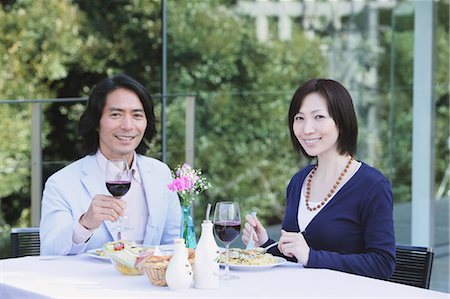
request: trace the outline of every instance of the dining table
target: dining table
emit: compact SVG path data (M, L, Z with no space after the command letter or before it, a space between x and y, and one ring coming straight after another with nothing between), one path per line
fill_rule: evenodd
M120 274L107 258L97 258L89 254L85 253L80 255L62 256L33 256L4 259L0 260L0 299L33 298L177 298L360 298L450 298L450 294L367 277L326 269L305 268L298 264L290 262L286 262L274 267L251 267L231 270L238 275L239 279L227 281L220 280L219 288L211 289L197 289L192 286L186 290L176 292L167 287L153 286L146 274L134 276Z

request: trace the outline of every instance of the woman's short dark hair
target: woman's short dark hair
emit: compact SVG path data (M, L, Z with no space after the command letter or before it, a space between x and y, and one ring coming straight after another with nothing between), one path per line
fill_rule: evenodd
M354 156L357 149L357 142L358 128L356 115L352 99L346 88L338 82L330 79L310 79L304 83L297 89L292 98L289 110L288 119L291 141L295 150L302 153L307 157L311 158L302 147L294 134L293 127L294 117L299 111L305 97L312 93L316 93L322 96L326 101L330 115L335 122L339 132L339 136L337 142L337 149L340 155L348 154Z
M99 146L99 137L98 132L99 124L106 101L107 95L116 90L122 88L132 91L138 96L143 106L147 121L147 126L142 140L135 151L140 154L145 154L151 141L156 134L156 122L154 112L154 106L152 98L144 86L127 75L122 74L109 78L104 78L96 85L90 93L86 109L82 115L79 122L79 130L83 143L83 149L86 154L95 154Z

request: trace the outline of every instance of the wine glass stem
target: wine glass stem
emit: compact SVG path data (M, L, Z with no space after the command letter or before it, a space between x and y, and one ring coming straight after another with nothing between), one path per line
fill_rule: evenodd
M118 223L118 230L117 237L118 235L118 240L122 240L122 232L126 231L125 230L125 225L124 218L121 216L120 215L117 221ZM121 197L116 197L117 199L121 199Z
M229 267L229 244L226 244L226 255L225 268L224 279L226 280L230 278Z
M124 222L122 217L120 216L119 215L118 224L118 239L121 240L122 238L122 233L124 230Z

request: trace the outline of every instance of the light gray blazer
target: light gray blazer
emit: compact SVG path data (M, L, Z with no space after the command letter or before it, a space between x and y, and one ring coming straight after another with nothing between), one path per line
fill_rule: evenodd
M107 242L115 240L117 235L114 231L114 223L105 220L87 242L78 245L72 242L74 224L88 208L95 194L109 194L106 188L103 174L101 174L96 160L95 155L87 155L53 174L47 181L43 192L40 228L41 255L66 255L82 253L89 249L100 248ZM172 179L169 167L161 161L141 155L136 155L138 168L141 176L146 196L149 215L145 231L144 244L151 245L172 244L174 239L180 237L181 210L178 195L174 192L170 191L167 186Z

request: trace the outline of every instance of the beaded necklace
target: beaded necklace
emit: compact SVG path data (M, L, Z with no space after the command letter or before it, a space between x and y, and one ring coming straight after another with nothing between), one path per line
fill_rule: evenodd
M337 188L340 184L346 172L347 172L351 165L354 159L352 156L339 176L336 182L331 189L329 193L325 196L323 200L316 205L316 206L311 208L310 205L310 197L311 185L312 179L318 167L318 163L317 162L313 169L309 175L306 185L306 189L305 200L306 208L310 211L314 211L324 206L326 202L330 199Z

